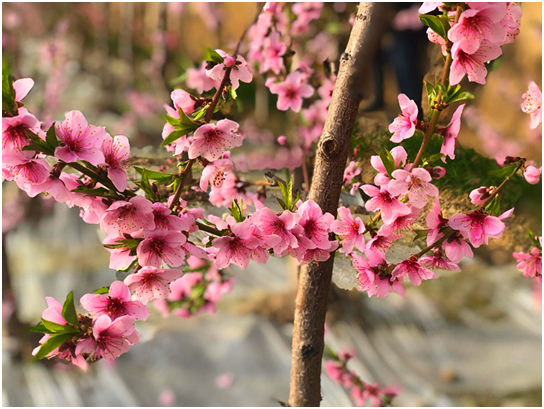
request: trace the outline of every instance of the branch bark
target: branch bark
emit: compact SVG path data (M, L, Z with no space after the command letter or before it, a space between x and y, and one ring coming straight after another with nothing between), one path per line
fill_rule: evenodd
M359 8L346 50L341 60L339 72L335 85L323 133L318 144L315 168L309 198L315 201L323 210L336 216L343 179L343 175L349 150L351 137L358 111L358 107L363 95L365 81L371 77L372 62L381 39L381 35L385 26L388 5L383 3L365 3L361 2ZM334 252L328 260L319 264L313 263L303 267L300 275L296 303L292 349L292 361L289 406L319 406L321 401L320 384L322 357L324 346L324 328L328 294L331 280L334 257Z

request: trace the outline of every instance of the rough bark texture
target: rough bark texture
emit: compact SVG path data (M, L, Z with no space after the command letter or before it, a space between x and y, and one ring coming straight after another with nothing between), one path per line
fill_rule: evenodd
M379 44L384 26L386 11L390 6L382 3L361 3L345 53L342 58L323 133L319 141L315 166L309 198L315 201L324 211L336 215L343 179L343 175L349 150L350 141L366 79L370 77L373 58ZM289 406L319 406L321 401L320 384L322 357L324 346L324 327L328 296L334 260L334 253L329 260L318 265L314 263L303 267L300 275L296 304L292 350L292 361Z

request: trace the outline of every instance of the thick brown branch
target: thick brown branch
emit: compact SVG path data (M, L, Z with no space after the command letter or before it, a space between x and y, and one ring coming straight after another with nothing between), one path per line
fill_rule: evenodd
M380 3L361 3L339 71L322 136L319 142L310 196L324 211L336 215L351 138L366 79L370 77L372 61L380 41L388 5ZM331 254L330 259L318 265L314 263L303 267L300 275L296 304L292 350L292 362L289 406L319 406L321 400L320 387L321 366L324 343L324 327L328 296L335 254Z

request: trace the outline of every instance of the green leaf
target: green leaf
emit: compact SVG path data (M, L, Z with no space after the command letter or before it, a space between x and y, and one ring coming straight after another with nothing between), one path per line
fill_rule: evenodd
M31 332L38 332L47 334L51 334L52 332L43 325L43 323L41 323L30 329Z
M235 100L237 99L237 94L234 88L231 86L229 89L229 93L232 99Z
M171 183L173 179L176 175L167 173L163 173L143 168L135 166L134 165L135 170L142 175L146 173L148 179L156 181L157 184L161 185L167 183Z
M414 241L415 241L421 238L426 238L428 234L429 230L418 230L414 229L414 231L416 234L416 235L413 240Z
M63 318L70 324L75 326L79 326L79 321L76 310L73 298L73 292L70 292L67 297L63 306L62 313Z
M178 119L168 115L165 115L165 118L167 122L171 125L175 127L179 127L181 124L180 119Z
M294 205L293 200L293 180L290 173L288 169L285 170L286 175L287 187L286 186L287 191L287 195L286 200L290 210Z
M207 48L206 53L204 60L207 61L211 61L220 64L224 62L224 58L214 50L209 48Z
M340 361L340 359L336 353L326 344L325 345L325 355L330 358L337 361Z
M536 237L530 229L528 229L528 235L534 246L540 250L542 250L542 247L540 243L536 238Z
M427 158L424 158L421 167L424 167L432 165L434 163L440 159L445 156L445 155L441 153L437 153L432 155Z
M129 271L134 268L138 265L138 259L136 258L137 259L133 260L131 264L125 268L121 268L116 271L120 272L125 272Z
M390 179L393 179L392 174L392 173L395 169L395 167L394 160L390 162L390 156L392 159L392 156L389 151L388 152L385 148L384 151L379 151L378 154L379 155L386 170Z
M59 347L63 344L68 341L78 333L76 331L71 333L64 333L52 335L41 347L39 351L36 356L36 359L42 359L54 350Z
M443 38L447 41L448 40L446 34L447 34L444 26L442 22L439 17L431 15L423 15L423 14L419 16L419 17L422 23L427 26L431 28L434 32Z
M284 201L281 199L277 197L275 197L278 202L282 208L283 210L287 210L288 209Z
M500 215L500 198L499 196L495 196L485 207L485 211L490 215L496 217Z
M83 193L87 196L98 197L112 197L110 193L107 189L103 188L90 188L83 186L82 186L75 189L71 190L71 192L78 193Z
M105 294L109 292L109 287L105 286L107 287L102 287L94 291L95 295L96 294L102 295Z
M7 112L13 115L18 115L18 109L17 104L15 101L15 92L13 88L13 80L11 76L9 64L4 64L2 71L2 110Z
M60 141L57 139L55 129L55 122L53 122L53 123L49 129L46 134L46 141L49 146L54 150L56 147L60 145Z
M54 154L54 149L45 141L44 141L37 135L27 129L26 132L27 135L32 142L21 150L36 151L41 152L53 156Z
M505 178L510 177L517 171L518 165L517 163L514 163L507 166L492 172L489 172L493 175L500 178Z
M64 325L49 321L42 318L42 325L52 333L62 333L75 330L72 326Z
M158 200L157 199L155 193L152 188L149 182L149 180L147 176L147 172L143 172L141 180L135 182L137 186L141 188L145 193L148 197L150 199L154 202Z
M195 121L199 121L203 119L206 115L208 111L208 109L207 107L203 107L193 113L192 115L193 115L192 119Z
M229 209L231 213L231 214L238 223L243 222L245 218L243 214L243 209L237 201L236 199L233 199L233 204L232 208Z

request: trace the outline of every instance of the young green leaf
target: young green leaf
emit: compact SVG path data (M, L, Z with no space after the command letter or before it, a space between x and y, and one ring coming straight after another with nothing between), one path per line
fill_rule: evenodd
M139 167L135 166L134 167L135 170L142 175L146 173L148 179L150 180L154 180L157 184L161 185L167 183L171 183L175 175L173 174L159 172Z
M499 196L495 196L485 207L485 211L490 215L496 217L500 215L500 198Z
M394 160L390 162L390 157L392 158L391 153L384 149L384 151L379 151L378 154L380 157L385 168L390 179L393 179L392 174L392 173L395 169Z
M15 92L13 88L13 82L10 73L10 68L8 64L4 64L2 71L2 110L7 112L13 115L17 115L18 111L17 105L14 99L15 97Z
M71 192L78 193L83 193L87 196L98 197L112 197L110 193L107 189L103 188L90 188L83 186L82 186L75 189L71 190Z
M41 345L40 349L36 356L36 359L42 359L54 350L59 347L63 344L68 341L76 335L77 335L77 332L70 333L63 333L52 335L45 343Z
M66 298L63 306L62 313L63 318L70 324L75 326L79 325L79 322L73 298L73 292L70 292Z
M223 63L224 59L223 57L214 50L209 48L207 48L206 53L204 60L207 61L211 61L216 63L219 64Z
M49 129L46 134L46 141L49 146L54 150L56 147L60 145L60 141L57 139L55 129L55 122L53 122L53 123Z
M42 318L42 323L44 327L53 333L62 333L70 331L73 331L74 328L67 325L64 325L53 322L43 319Z
M419 17L422 23L427 26L431 28L434 32L447 41L446 33L445 28L442 22L439 18L440 17L429 15L423 15L423 14L419 16Z
M53 332L46 328L44 324L43 326L43 323L41 323L30 329L31 332L38 332L48 334L52 334Z
M517 170L518 166L517 162L492 172L491 173L492 175L501 178L511 177Z
M98 294L100 295L107 294L109 291L109 287L102 287L94 291L94 294Z
M168 123L169 124L175 127L179 127L181 124L180 119L176 118L173 117L169 115L165 115L165 118Z

